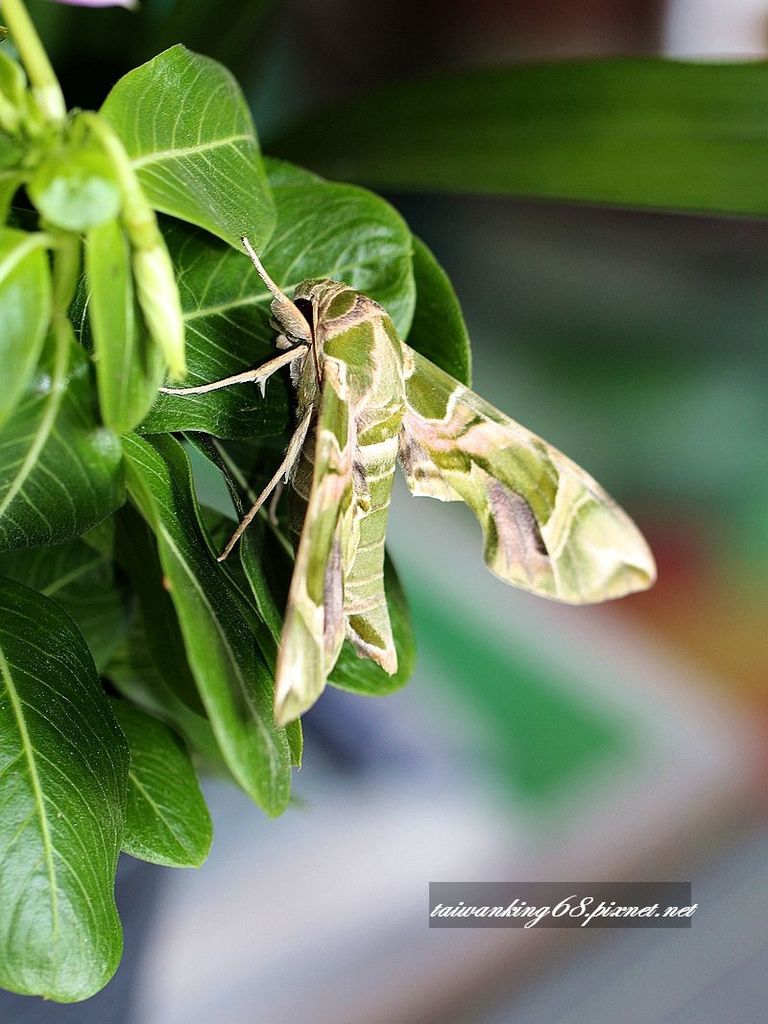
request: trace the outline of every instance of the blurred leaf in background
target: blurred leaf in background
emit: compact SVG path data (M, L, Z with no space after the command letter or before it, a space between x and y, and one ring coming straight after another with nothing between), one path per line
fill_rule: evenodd
M270 152L306 164L331 177L365 182L384 190L473 192L697 211L768 214L768 191L764 171L768 158L768 70L762 63L721 66L635 59L620 61L567 62L439 74L431 78L392 84L309 117L269 141Z

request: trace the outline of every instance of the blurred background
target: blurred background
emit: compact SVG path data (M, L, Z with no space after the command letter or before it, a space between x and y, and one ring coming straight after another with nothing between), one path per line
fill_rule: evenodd
M650 540L660 567L655 589L608 607L573 609L549 604L501 585L484 570L477 527L467 509L410 498L401 486L393 502L389 544L412 604L420 655L408 688L381 701L330 691L307 717L305 766L296 778L296 805L278 821L267 821L234 787L212 780L206 786L216 833L211 859L199 872L177 872L124 860L118 893L126 928L126 959L108 989L85 1004L64 1008L14 996L0 1003L0 1020L177 1024L348 1024L583 1024L744 1024L764 1019L768 970L768 833L764 782L768 748L766 334L768 323L768 221L652 213L509 199L388 195L445 266L462 301L473 342L475 390L582 463L632 513ZM516 5L498 0L429 3L326 0L145 0L139 12L80 10L39 1L29 3L72 104L98 106L115 77L177 40L229 63L249 93L263 144L300 115L376 85L427 71L559 58L643 54L727 59L764 58L768 50L768 3L763 0L597 0ZM698 909L690 931L428 930L428 881L691 880Z

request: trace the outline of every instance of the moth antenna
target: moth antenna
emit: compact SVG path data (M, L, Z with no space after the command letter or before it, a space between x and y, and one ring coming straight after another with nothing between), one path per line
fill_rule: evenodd
M241 242L247 254L251 260L257 272L261 279L275 299L281 302L293 304L289 298L282 291L271 278L264 267L249 240L246 236L241 236Z
M294 335L309 342L308 327L306 319L294 303L276 284L271 278L265 269L253 247L246 236L241 236L241 241L244 249L254 266L259 276L273 297L274 301L272 306L277 318L286 326L292 327ZM282 315L277 315L278 309Z

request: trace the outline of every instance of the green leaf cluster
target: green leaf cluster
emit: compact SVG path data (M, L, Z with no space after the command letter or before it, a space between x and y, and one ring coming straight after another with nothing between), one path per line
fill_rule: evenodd
M186 399L158 393L165 378L204 383L252 367L274 352L268 295L241 249L240 236L249 236L276 281L289 292L303 279L328 276L344 280L384 304L402 335L464 380L469 374L468 339L455 296L443 271L391 206L363 188L331 182L286 162L263 159L246 103L233 77L219 64L176 45L117 81L100 111L60 115L55 83L17 20L18 0L3 0L2 8L27 70L0 51L0 351L7 374L0 401L0 881L0 986L61 1001L84 999L105 985L120 959L121 935L112 892L118 853L177 867L199 866L211 845L211 824L196 775L208 765L228 774L268 816L280 814L290 801L292 769L302 762L302 726L277 727L273 714L274 665L292 564L292 538L281 506L277 524L259 518L235 556L222 565L215 559L234 522L278 462L294 414L287 380L271 379L265 398L250 384ZM413 640L405 598L390 562L385 579L401 668L393 678L346 647L330 682L362 694L385 694L405 683L413 665ZM221 476L231 490L232 508L212 510L199 502L193 463Z

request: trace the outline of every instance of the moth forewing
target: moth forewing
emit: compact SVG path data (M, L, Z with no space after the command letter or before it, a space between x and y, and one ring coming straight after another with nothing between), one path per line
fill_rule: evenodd
M316 342L321 364L322 388L308 493L301 493L310 477L306 469L295 477L294 486L307 503L289 594L276 674L276 718L281 724L298 716L316 700L336 662L345 634L360 656L371 658L391 674L397 670L397 660L383 582L384 542L391 487L397 460L399 434L404 408L402 357L399 340L386 313L374 302L330 281L306 287L314 307Z
M322 386L314 439L312 478L290 586L276 669L275 715L278 724L285 724L300 715L316 701L338 656L344 637L342 550L350 556L349 546L353 533L352 520L354 516L352 463L354 441L353 424L349 411L345 365L328 359L324 364Z
M550 598L574 604L604 601L650 587L655 578L655 564L649 547L633 522L593 479L559 451L505 415L404 344L406 391L406 409L400 441L401 460L411 492L444 500L462 500L473 510L483 530L486 564L497 576L512 584Z
M397 660L383 582L385 537L391 488L398 454L412 493L469 505L483 529L486 565L506 582L553 599L574 603L603 601L649 587L656 577L653 556L636 526L589 475L551 446L509 418L400 341L386 312L376 303L343 284L329 280L305 281L289 300L269 276L245 239L244 245L272 297L271 308L284 354L253 370L215 383L170 391L177 394L195 394L250 380L262 387L269 375L289 363L297 398L297 426L283 462L223 552L224 558L284 472L300 507L298 544L277 659L275 716L282 725L304 713L318 698L338 657L345 635L361 657L372 658L390 674L396 672Z

